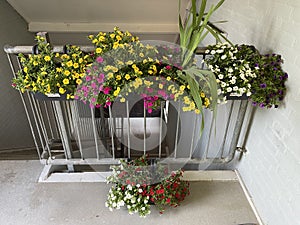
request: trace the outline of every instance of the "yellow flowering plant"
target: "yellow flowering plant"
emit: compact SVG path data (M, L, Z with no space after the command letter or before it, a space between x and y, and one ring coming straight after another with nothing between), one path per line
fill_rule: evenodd
M67 94L67 99L73 98L76 87L83 81L81 80L85 75L85 69L90 60L90 56L80 50L80 48L76 46L66 46L66 54L54 53L50 44L46 42L45 38L40 36L36 36L37 44L37 54L30 54L26 55L22 54L18 55L23 70L18 71L16 78L13 79L12 84L13 87L23 92L27 91L38 92L47 95L58 93L61 94Z

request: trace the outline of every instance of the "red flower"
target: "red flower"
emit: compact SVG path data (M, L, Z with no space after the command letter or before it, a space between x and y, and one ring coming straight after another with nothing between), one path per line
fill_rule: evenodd
M171 199L169 198L167 198L166 201L168 203L170 203Z
M126 181L127 186L128 185L132 183L131 182L128 178Z
M164 193L164 189L159 189L161 190L157 190L156 193L157 194L163 194Z

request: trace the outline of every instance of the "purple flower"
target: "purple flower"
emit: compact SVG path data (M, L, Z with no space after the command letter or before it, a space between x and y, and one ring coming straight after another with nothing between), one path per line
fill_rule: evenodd
M102 57L101 58L100 56L96 58L96 60L98 63L102 63L104 61Z
M261 84L260 85L261 88L266 88L268 86L264 83L263 83Z
M253 107L254 106L257 106L257 102L252 102Z
M91 81L91 77L90 76L86 76L86 81Z
M259 107L264 108L265 107L264 103L260 103L259 106Z
M284 75L285 80L287 77L288 79L288 74L286 72Z

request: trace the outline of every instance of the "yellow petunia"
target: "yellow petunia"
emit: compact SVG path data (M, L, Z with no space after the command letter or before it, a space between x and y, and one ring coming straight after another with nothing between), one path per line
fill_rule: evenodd
M82 82L82 80L81 79L77 79L76 82L79 86Z
M73 66L75 69L79 67L79 64L78 63L74 63Z
M196 114L200 114L200 110L199 109L195 109L194 111Z
M201 92L200 95L201 98L205 98L205 96L204 92Z
M126 74L125 77L126 80L129 80L131 78L129 74Z
M130 60L125 63L128 65L132 65L134 63L132 62L134 61Z
M68 76L70 75L70 71L69 70L65 70L64 73L67 77Z
M118 96L118 95L120 91L120 87L117 87L117 91L116 89L113 94L114 96Z
M168 76L166 79L168 80L166 81L170 81L171 79L172 78Z
M79 63L82 63L83 61L83 59L81 57L79 60Z
M118 36L117 34L116 38L118 41L122 40L122 39L119 34Z
M98 54L102 53L102 48L96 48L96 53Z
M63 81L63 82L65 85L69 84L69 79L65 78Z
M117 75L116 78L116 80L121 80L122 79L121 75Z
M24 67L23 70L25 73L28 73L28 67Z
M72 67L73 65L73 64L72 60L69 61L65 64L69 67Z
M121 103L124 103L126 100L123 96L120 100Z
M114 42L113 47L113 49L117 49L119 47L119 43L118 42Z
M163 89L164 86L162 86L164 85L160 83L159 85L159 89Z
M142 53L139 54L140 57L144 57L144 54Z
M111 73L108 73L108 79L112 79L113 77L113 73L109 72Z
M100 36L99 39L100 42L104 42L106 38L104 36Z
M63 88L61 86L59 89L59 93L62 94L63 94L67 91Z
M185 86L183 85L180 86L180 91L181 91L185 90Z
M44 59L46 61L50 61L51 59L51 57L49 56L45 56Z
M56 68L56 72L62 72L62 68L58 67Z
M33 64L35 66L37 66L39 63L36 61L34 61Z
M115 38L115 34L110 34L110 38L113 38L111 39Z

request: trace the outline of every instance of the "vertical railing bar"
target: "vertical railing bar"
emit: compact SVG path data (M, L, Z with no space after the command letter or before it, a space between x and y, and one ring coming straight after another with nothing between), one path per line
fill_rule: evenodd
M223 158L223 157L225 146L226 141L228 133L230 123L232 115L233 110L234 100L232 100L231 103L229 113L228 119L227 119L225 131L223 137L221 148L221 158Z
M248 105L248 101L244 100L240 100L240 104L238 112L238 116L235 125L229 149L229 153L228 156L222 161L229 162L234 158L234 156L238 142L240 133L244 120Z
M43 151L43 153L47 151L49 155L49 157L53 157L51 155L51 150L48 144L48 138L46 137L44 132L42 126L39 115L39 113L36 107L35 100L31 94L27 92L29 103L32 109L36 126L37 129L39 134L42 145ZM41 140L43 140L42 135L44 138L45 143ZM45 147L46 145L46 149Z
M178 104L178 110L177 119L176 130L175 141L174 154L174 158L177 158L177 153L178 143L179 129L179 125L181 113L181 101L179 101Z
M35 100L37 101L34 101L34 104L36 108L38 113L37 115L40 115L37 117L41 118L38 120L40 120L41 128L44 136L47 141L46 140L47 146L49 149L50 151L49 140L49 139L45 124L43 116L40 105L39 101Z
M92 120L93 133L95 144L96 153L98 161L100 159L99 148L97 138L97 134L95 120L95 115L94 108L90 108L91 112Z
M36 148L40 161L41 159L41 155L40 150L38 145L37 140L32 123L27 106L23 95L20 90L18 91L21 98L22 103L24 107L26 116L29 123L30 128L33 138ZM13 77L16 78L15 69L12 62L11 56L8 53L7 56L11 69L13 73ZM20 64L18 57L17 56L17 60L19 68L19 69L23 69L22 68ZM40 137L40 142L42 142L41 137L42 136L38 136ZM44 150L44 147L42 143L42 147ZM31 110L32 111L33 111L32 107ZM27 94L28 96L28 91Z
M162 130L163 120L164 106L165 102L163 101L161 101L160 110L160 123L159 138L159 159L161 158L162 146Z
M209 132L209 134L207 144L205 151L205 158L204 158L205 160L208 159L208 153L210 145L212 130L214 122L213 117L211 117Z
M105 117L103 107L102 105L100 108L100 118L101 134L106 150L108 150L108 146L106 138L106 129L105 131L106 126L105 121Z
M197 124L198 118L197 114L195 114L195 118L194 122L193 131L191 142L190 152L189 157L190 160L192 157L194 146L195 132Z
M131 149L130 136L130 119L129 108L129 104L127 100L126 101L126 108L127 124L128 122L127 127L127 136L128 134L127 141L127 146L128 152L127 150L128 158L132 157L131 156L131 151L130 147Z
M71 112L71 105L70 101L65 101L65 104L67 113L68 117L67 115L68 121L68 125L70 129L71 134L74 130L74 127L72 121L72 116L73 116Z
M147 129L146 125L147 127L146 123L146 119L147 121L146 116L146 108L144 104L144 119L143 117L144 123L144 141L143 145L144 155L146 155L146 138L147 140L146 132L146 127Z
M53 123L54 121L55 130L57 137L55 138L59 139L60 134L57 121L56 119L55 112L54 102L52 101L50 101L50 104L49 104L52 110L51 110L53 118L54 118L54 119Z
M109 117L110 129L111 134L112 148L112 154L114 160L115 158L115 152L114 137L114 131L113 124L114 126L113 121L113 119L111 110L111 106L109 106L109 115L110 119Z
M77 106L77 101L72 101L72 105L74 110L74 114L73 121L75 129L77 134L79 150L81 155L81 159L83 160L84 158L82 146L80 131L79 126L80 126L79 121L79 112Z
M54 140L54 135L51 123L49 114L48 109L46 102L47 101L42 102L44 103L44 105L46 116L48 120L49 128L52 140L53 138Z

